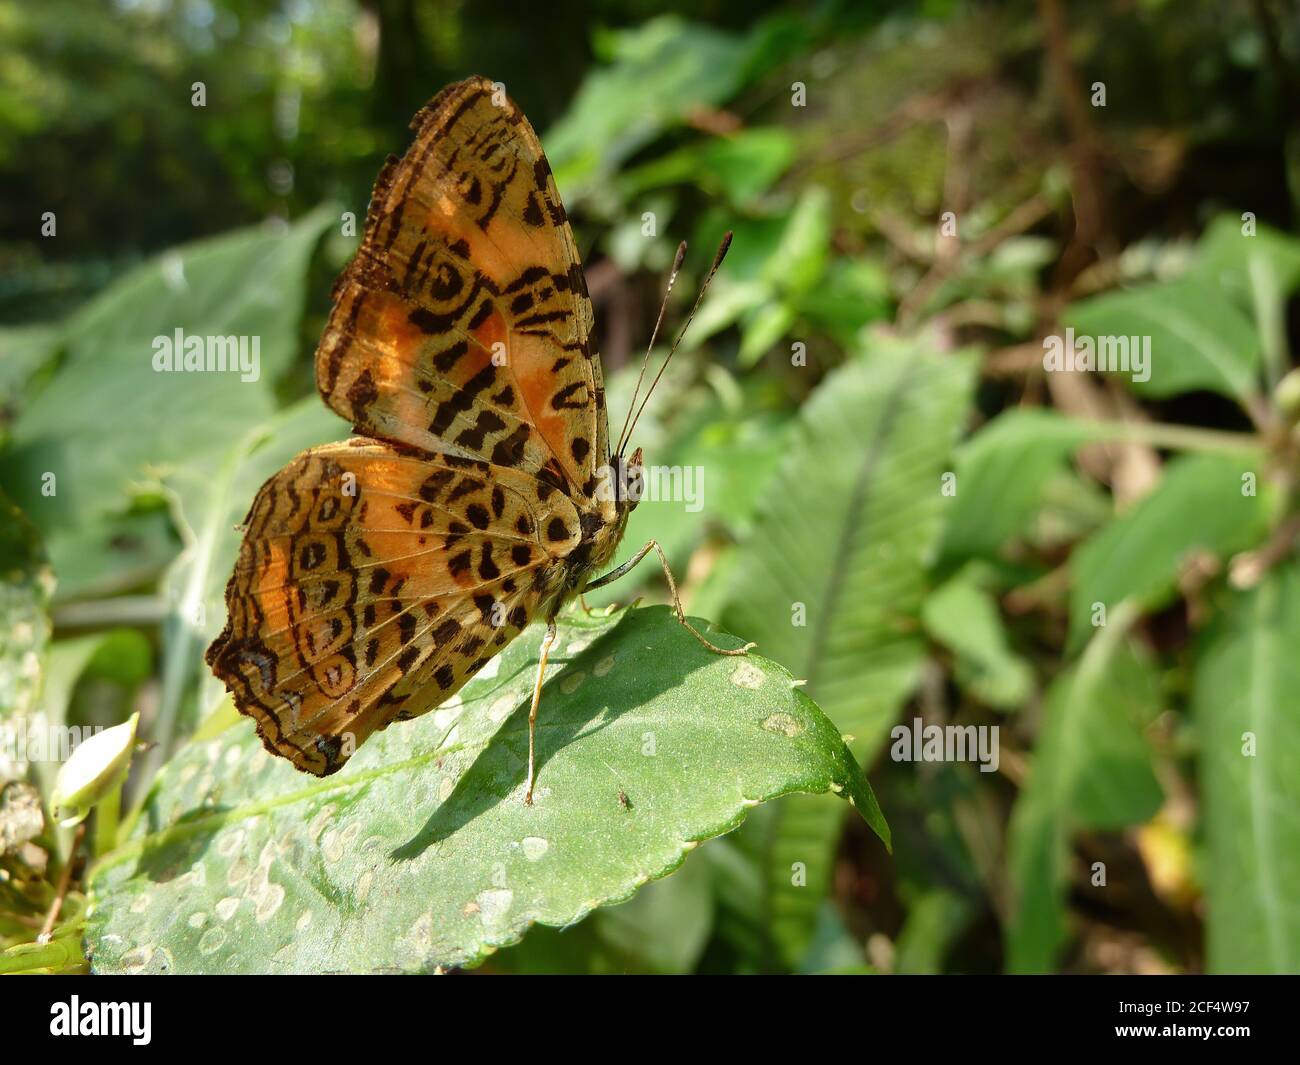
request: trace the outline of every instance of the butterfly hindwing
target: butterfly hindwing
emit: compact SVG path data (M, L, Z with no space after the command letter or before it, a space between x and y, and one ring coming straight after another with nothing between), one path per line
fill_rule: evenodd
M526 625L553 589L552 566L579 543L579 515L566 495L553 491L544 503L535 499L535 483L525 475L452 456L411 454L379 441L358 439L306 451L264 485L249 512L245 538L227 592L227 628L208 651L207 661L235 695L239 708L255 718L266 746L319 776L335 771L368 736L394 720L414 717L443 702Z

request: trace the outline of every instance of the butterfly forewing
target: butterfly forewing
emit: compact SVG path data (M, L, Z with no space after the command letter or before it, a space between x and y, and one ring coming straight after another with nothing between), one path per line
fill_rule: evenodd
M444 90L413 122L417 140L401 160L389 163L377 184L361 248L335 290L336 305L317 353L317 384L329 405L366 432L428 450L455 451L526 472L576 495L592 496L598 467L607 461L607 425L599 361L591 340L592 313L573 238L540 143L523 114L490 82L477 77Z

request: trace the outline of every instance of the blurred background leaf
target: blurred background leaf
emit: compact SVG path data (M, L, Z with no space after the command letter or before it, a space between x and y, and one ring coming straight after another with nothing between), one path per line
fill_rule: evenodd
M1209 910L1207 954L1209 970L1224 973L1260 972L1291 973L1300 968L1300 911L1288 886L1300 872L1300 829L1294 815L1298 799L1294 759L1300 743L1300 680L1294 640L1300 621L1300 572L1293 563L1275 572L1248 594L1234 594L1211 631L1198 670L1194 711L1199 733L1199 758L1206 794L1206 847L1202 862Z
M267 418L276 407L275 385L295 357L307 261L334 212L324 207L305 217L286 235L265 231L245 232L169 252L130 273L77 313L62 332L63 360L55 376L27 402L12 428L11 446L0 461L0 472L16 501L45 532L81 525L126 508L133 495L157 485L188 464L205 467L227 439ZM186 337L240 337L257 340L260 351L257 378L245 381L239 371L209 372L198 390L189 374L155 370L155 337L173 340L178 329ZM55 475L55 493L42 494L43 475ZM149 414L122 425L126 410Z
M1008 970L1014 972L1046 972L1056 968L1056 954L1066 935L1065 889L1075 878L1069 851L1070 834L1080 828L1116 828L1148 820L1160 806L1161 793L1142 732L1159 711L1157 679L1150 667L1126 645L1126 630L1137 611L1125 605L1096 634L1076 665L1061 675L1046 696L1043 721L1028 782L1012 813L1008 857L1014 896L1008 934ZM1107 887L1105 863L1083 871L1076 879L1097 889Z

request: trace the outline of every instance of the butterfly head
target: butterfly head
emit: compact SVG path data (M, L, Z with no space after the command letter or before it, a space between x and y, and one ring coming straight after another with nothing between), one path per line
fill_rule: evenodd
M628 459L617 455L613 459L615 466L615 503L620 518L625 518L637 505L641 499L644 488L643 449L638 447Z

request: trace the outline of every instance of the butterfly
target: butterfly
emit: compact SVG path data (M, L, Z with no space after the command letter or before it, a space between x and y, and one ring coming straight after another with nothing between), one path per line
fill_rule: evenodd
M703 645L720 654L745 654L712 645L686 621L663 551L652 539L626 563L596 578L613 556L640 495L643 452L624 453L636 421L632 408L612 451L600 361L593 342L593 313L572 232L537 134L500 85L475 77L445 88L411 121L415 139L403 158L389 157L375 185L360 247L332 290L334 305L314 358L317 386L326 404L355 427L350 440L307 450L268 480L253 500L233 575L226 588L227 624L205 657L241 712L253 718L266 749L319 777L336 772L371 734L440 706L536 618L547 622L531 701L525 803L532 803L536 778L535 731L546 661L556 637L555 616L573 597L618 578L654 549L665 569L677 617ZM708 276L716 272L730 240L728 234Z

